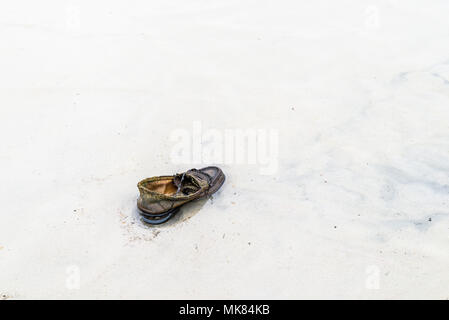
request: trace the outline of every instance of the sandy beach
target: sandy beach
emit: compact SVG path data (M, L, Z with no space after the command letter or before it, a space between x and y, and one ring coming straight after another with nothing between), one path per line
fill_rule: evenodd
M19 0L0 4L0 131L2 138L0 157L1 186L0 225L0 299L448 299L449 261L449 25L447 1L333 1L205 1L120 0L74 1L44 0L37 2ZM216 164L226 173L226 183L214 196L187 204L176 217L160 227L142 224L136 207L137 183L144 178L181 172ZM254 134L246 146L233 142L240 132Z

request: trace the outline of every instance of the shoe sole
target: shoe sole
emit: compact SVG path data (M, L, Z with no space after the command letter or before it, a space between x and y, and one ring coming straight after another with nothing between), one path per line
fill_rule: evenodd
M145 211L140 211L141 218L145 223L153 225L158 225L166 222L174 216L179 210L181 206L175 208L165 212L158 214L150 214L143 212Z

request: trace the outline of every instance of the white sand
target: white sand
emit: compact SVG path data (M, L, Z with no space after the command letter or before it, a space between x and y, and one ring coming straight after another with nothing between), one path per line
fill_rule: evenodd
M0 294L7 298L238 298L448 298L449 164L449 26L447 1L277 1L161 1L41 1L11 1L0 3L0 116L1 150ZM203 163L175 164L170 156L174 143L169 137L177 129L191 130L196 119L208 129L274 129L279 131L279 171L273 175L260 175L260 165L223 164L228 181L213 199L188 205L174 221L157 228L143 227L136 212L137 182L144 177L180 172Z

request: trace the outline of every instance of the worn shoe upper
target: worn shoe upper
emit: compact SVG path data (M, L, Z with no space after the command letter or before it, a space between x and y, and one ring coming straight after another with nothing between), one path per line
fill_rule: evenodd
M159 214L180 206L186 203L214 193L222 186L225 180L225 176L222 170L217 167L208 167L201 169L191 169L181 174L177 174L173 176L162 176L145 179L138 183L138 188L140 192L140 196L136 204L140 210L148 214Z

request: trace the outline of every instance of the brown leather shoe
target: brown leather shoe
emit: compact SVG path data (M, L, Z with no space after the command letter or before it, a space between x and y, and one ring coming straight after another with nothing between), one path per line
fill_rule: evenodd
M146 222L152 224L160 224L169 220L179 209L183 204L212 194L219 190L225 180L225 176L222 170L217 167L210 166L202 169L191 169L181 174L177 174L173 176L163 176L148 178L143 180L138 183L138 188L140 192L140 196L137 202L137 208L141 211L142 219Z

